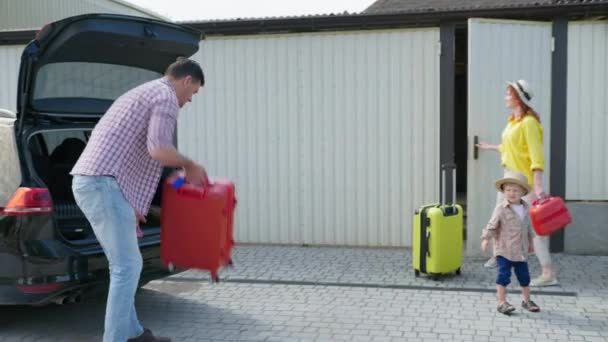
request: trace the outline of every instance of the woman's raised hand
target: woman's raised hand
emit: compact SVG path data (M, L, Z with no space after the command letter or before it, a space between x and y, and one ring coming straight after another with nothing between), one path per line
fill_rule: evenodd
M499 149L497 145L493 145L485 142L480 142L475 146L483 150L494 150L498 151Z

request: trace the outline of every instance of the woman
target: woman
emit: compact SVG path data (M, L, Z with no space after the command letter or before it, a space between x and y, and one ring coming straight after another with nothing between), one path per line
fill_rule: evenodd
M543 147L543 131L538 114L533 110L530 104L532 93L527 82L523 80L508 83L505 99L506 106L512 111L502 135L502 141L500 145L492 145L481 141L477 146L483 150L493 150L501 153L501 163L506 171L515 171L523 173L534 190L523 198L530 204L537 198L542 200L550 197L544 192L542 180L543 172L545 165ZM534 241L534 249L542 269L542 275L532 280L531 286L549 286L558 284L549 252L549 236L535 236ZM491 264L496 259L492 258L486 265ZM499 200L502 201L502 197L499 192Z

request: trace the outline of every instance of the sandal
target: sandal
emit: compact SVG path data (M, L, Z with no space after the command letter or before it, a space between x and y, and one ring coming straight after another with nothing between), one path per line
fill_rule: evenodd
M526 301L528 302L523 302L522 300L522 307L527 310L531 312L539 312L540 310L539 306L531 300Z
M510 304L508 302L504 302L497 307L498 312L503 313L501 314L510 315L514 310L515 312L515 307L514 307Z

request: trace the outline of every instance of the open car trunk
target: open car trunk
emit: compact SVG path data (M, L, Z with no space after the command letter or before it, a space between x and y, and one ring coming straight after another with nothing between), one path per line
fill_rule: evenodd
M50 117L71 119L76 118L96 121L109 107L118 96L137 85L162 76L168 66L179 57L189 57L198 51L201 33L185 26L149 19L122 15L104 14L87 14L68 18L45 25L25 48L21 59L17 97L17 118L22 119L44 119Z
M88 221L76 203L71 189L72 177L69 173L75 164L83 150L89 138L92 128L66 128L64 129L49 129L36 132L29 137L28 144L28 150L30 154L31 170L42 186L49 189L53 202L55 225L58 232L64 239L74 242L87 242L94 241L95 237ZM155 195L150 212L146 218L147 222L141 226L144 235L159 234L160 230L160 211L162 182L173 169L165 169Z

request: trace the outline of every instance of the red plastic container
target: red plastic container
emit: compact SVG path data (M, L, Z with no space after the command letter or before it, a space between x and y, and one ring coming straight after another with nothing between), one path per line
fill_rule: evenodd
M187 183L176 189L171 184L180 177L177 173L167 179L163 187L161 219L161 262L170 268L191 268L210 271L213 281L219 281L218 272L220 268L231 263L231 252L234 244L233 235L233 219L236 203L234 183L226 180L211 180L206 187L195 186Z
M541 202L538 199L534 200L530 209L530 215L533 227L536 233L544 236L549 235L568 225L572 221L571 216L562 198L558 197L550 197L549 199Z
M235 190L235 185L231 181L224 179L213 179L212 182L213 186L217 189L222 189L227 193L228 199L228 212L227 214L228 218L227 237L225 241L225 264L232 265L231 253L235 243L233 235L234 227L233 229L234 221L234 211L236 207L237 203L236 195Z

